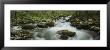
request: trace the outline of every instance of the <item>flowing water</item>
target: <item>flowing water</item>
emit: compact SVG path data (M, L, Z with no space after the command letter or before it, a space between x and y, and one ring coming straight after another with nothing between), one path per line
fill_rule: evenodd
M71 16L67 16L69 17L62 17L59 19L55 21L54 22L54 27L42 28L36 28L32 30L29 31L33 34L33 36L32 40L62 40L60 39L61 35L58 34L58 31L65 30L72 31L70 32L75 32L76 33L75 36L71 37L70 37L66 40L94 40L93 35L93 34L97 34L95 32L82 29L80 29L80 30L75 27L71 26L71 23L66 21L67 19L68 21ZM18 26L14 26L11 31L14 31L21 30L23 29Z
M80 29L82 30L79 30L76 28L70 25L71 23L70 22L66 22L66 20L67 20L72 16L67 16L69 17L62 17L58 20L57 20L54 22L55 26L53 27L48 28L44 29L41 29L44 31L36 32L32 35L34 35L33 38L34 36L34 40L62 40L58 38L61 36L57 34L58 31L63 30L67 30L72 32L76 32L76 35L74 37L70 37L66 40L93 40L93 38L90 33L86 30Z

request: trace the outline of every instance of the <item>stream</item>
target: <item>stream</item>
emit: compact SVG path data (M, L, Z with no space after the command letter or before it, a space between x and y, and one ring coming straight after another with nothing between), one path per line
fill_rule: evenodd
M36 28L32 30L29 31L32 33L32 39L30 40L62 40L61 37L64 39L69 40L95 40L95 36L96 32L87 30L81 29L80 30L75 27L74 27L70 25L72 23L65 21L67 20L72 16L67 16L69 17L62 17L55 21L54 22L54 27L42 28ZM64 30L71 32L75 32L74 36L68 37L70 36L66 36L64 35L65 36L58 34L58 31L61 31ZM15 30L20 30L22 29L17 27L19 26L16 26L12 29ZM68 34L68 33L67 32L67 34Z

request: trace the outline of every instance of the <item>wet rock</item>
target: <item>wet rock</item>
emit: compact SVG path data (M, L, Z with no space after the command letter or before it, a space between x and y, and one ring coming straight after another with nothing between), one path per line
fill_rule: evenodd
M16 37L11 37L11 40L14 40L15 38Z
M94 29L97 33L98 31L99 33L100 29L99 27L95 27Z
M78 29L82 29L82 26L80 25L75 27Z
M17 37L14 39L19 40L25 40L21 37Z
M48 22L50 21L46 22L41 22L37 25L39 28L43 28L52 27L54 26L54 22Z
M68 21L72 24L70 25L73 26L77 28L77 29L81 29L90 30L90 29L94 31L98 31L100 29L96 28L93 28L91 29L92 26L95 26L100 27L100 22L99 18L87 17L75 17L77 18L72 18Z
M99 32L100 31L100 27L93 26L89 29L96 32Z
M41 22L37 24L37 27L42 28L47 28L48 26L47 27L46 22Z
M92 19L88 19L88 21L92 21Z
M83 25L81 25L82 30L83 29L87 29L86 30L90 28L91 27L87 24Z
M56 33L60 34L62 36L63 35L71 37L73 37L77 34L74 32L73 32L66 30L61 30Z
M65 35L68 30L61 30L57 32L59 35Z
M13 40L30 40L32 37L32 33L28 32L30 31L24 30L20 30L22 31L17 31L13 33L12 31L11 33L11 37L14 37L10 39Z
M93 38L96 40L100 40L100 32L97 32L96 36Z
M21 26L12 26L11 29L13 31L21 30L22 29Z
M67 35L67 36L72 37L73 37L77 34L74 32L69 32Z
M26 24L22 26L22 29L32 29L36 28L37 24Z
M75 22L70 24L70 25L74 27L77 27L79 25L77 24Z
M59 37L61 38L59 39L66 40L69 38L69 37L65 35L63 35Z
M54 22L48 22L45 24L49 27L53 27L54 26Z

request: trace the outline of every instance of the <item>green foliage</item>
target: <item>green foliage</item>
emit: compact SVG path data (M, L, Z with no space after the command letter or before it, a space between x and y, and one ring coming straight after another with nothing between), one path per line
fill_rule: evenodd
M67 16L72 15L74 17L92 17L96 16L100 17L100 12L98 11L80 11L66 10L12 10L11 13L11 25L17 25L29 23L35 23L37 20L37 22L43 20L48 20L49 19L54 20L54 18L59 18L57 17L64 16L64 17Z

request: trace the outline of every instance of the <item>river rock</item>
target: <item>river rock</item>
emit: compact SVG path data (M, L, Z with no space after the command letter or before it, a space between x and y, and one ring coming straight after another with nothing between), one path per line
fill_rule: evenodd
M69 37L65 35L61 35L60 38L60 39L65 40L67 40Z
M22 26L22 29L32 29L36 28L37 24L26 24Z
M46 22L41 22L37 24L37 27L42 28L47 28L48 26L47 27Z
M32 37L32 33L28 32L30 31L24 30L20 30L22 31L17 31L13 33L12 31L11 33L11 37L14 37L10 39L15 40L30 40Z
M68 32L67 36L72 37L73 37L77 34L74 32Z
M61 30L57 32L57 33L61 35L65 35L70 37L74 37L76 34L77 33L66 30Z
M12 26L11 29L11 31L15 31L23 29L20 27L22 26Z
M41 28L53 27L54 26L54 22L40 22L37 26Z
M78 29L82 29L82 26L81 25L77 25L76 28Z
M88 30L90 27L88 24L84 24L86 25L81 25L81 28L84 29Z
M54 22L48 22L45 24L49 27L53 27L54 26Z
M100 27L93 26L89 29L96 32L99 32L100 31Z

